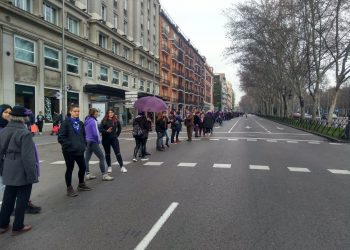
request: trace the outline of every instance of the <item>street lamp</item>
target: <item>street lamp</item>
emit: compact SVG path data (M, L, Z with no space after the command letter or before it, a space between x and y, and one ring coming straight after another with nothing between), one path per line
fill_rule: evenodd
M62 1L62 38L61 36L62 42L62 61L61 59L62 65L62 78L61 76L62 81L61 85L62 103L62 112L64 117L67 113L67 98L66 79L66 62L65 43L65 1Z

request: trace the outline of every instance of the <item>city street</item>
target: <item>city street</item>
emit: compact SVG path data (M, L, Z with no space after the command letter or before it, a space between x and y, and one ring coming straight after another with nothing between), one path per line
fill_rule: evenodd
M25 222L34 225L31 232L15 237L8 233L0 236L0 249L8 250L15 249L147 249L264 249L350 249L350 145L330 142L323 138L252 115L223 122L223 127L215 127L212 136L193 138L193 142L187 142L184 126L181 135L182 142L171 146L163 152L155 152L155 133L151 133L147 146L150 153L149 161L131 162L134 143L131 133L122 133L119 138L123 157L128 173L121 174L117 165L113 165L114 182L102 182L96 157L91 160L91 171L99 177L86 183L94 189L89 192L81 192L77 198L67 197L64 179L65 166L59 144L55 143L55 137L36 137L41 163L40 183L33 185L32 202L43 207L42 214L25 216ZM77 186L77 166L74 172L74 185Z

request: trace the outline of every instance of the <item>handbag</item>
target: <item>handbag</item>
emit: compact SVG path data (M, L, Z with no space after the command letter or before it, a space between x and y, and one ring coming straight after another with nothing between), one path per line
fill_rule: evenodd
M37 125L36 124L32 124L34 125L31 125L31 133L35 133L34 134L38 132L39 130Z
M143 131L139 125L140 124L136 124L133 128L133 129L132 133L134 137L141 137L143 135Z

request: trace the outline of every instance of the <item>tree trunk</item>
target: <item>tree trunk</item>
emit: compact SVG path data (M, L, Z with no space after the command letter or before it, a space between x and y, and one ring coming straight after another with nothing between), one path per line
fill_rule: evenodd
M335 92L331 100L330 106L328 112L328 124L332 124L333 116L333 115L335 108L338 96L339 96L339 88L335 88Z

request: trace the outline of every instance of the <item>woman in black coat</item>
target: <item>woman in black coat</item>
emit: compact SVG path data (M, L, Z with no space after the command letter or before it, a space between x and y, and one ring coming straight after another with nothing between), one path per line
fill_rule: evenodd
M120 151L119 141L118 138L121 132L121 125L113 109L109 109L102 121L100 125L100 130L102 133L102 144L104 148L106 160L108 167L107 172L110 173L112 172L111 161L111 146L115 154L120 167L121 172L123 173L127 173L127 169L123 166L123 162L122 157Z

